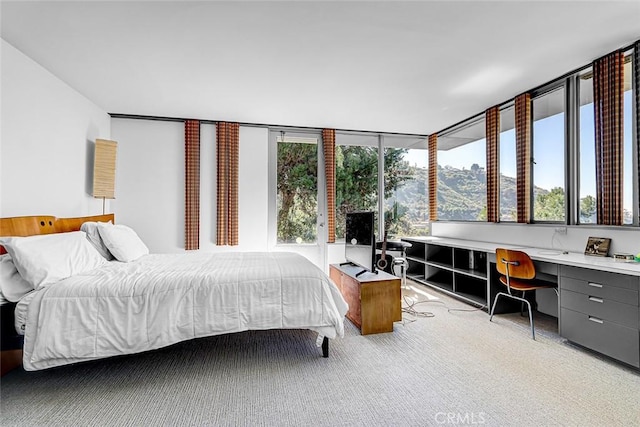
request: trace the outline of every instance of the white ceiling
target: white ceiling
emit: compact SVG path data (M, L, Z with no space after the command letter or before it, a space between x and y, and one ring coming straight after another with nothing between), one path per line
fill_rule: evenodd
M1 37L110 113L118 113L346 129L425 134L435 132L588 63L609 52L640 39L640 1L515 1L329 2L317 1L277 2L163 1L119 2L77 1L1 1Z

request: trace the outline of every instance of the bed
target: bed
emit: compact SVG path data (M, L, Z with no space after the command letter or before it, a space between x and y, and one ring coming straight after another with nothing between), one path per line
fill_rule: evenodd
M316 342L322 347L322 355L328 358L329 340L344 335L344 316L348 308L338 289L322 271L301 255L284 252L243 252L217 253L194 251L178 254L144 254L129 262L107 261L89 270L39 286L11 306L17 330L25 335L21 362L26 370L39 370L68 364L126 354L132 354L168 346L181 341L208 336L260 329L307 329L318 333ZM115 222L113 215L59 219L52 217L25 217L0 219L0 236L25 236L62 233L67 237L77 234L82 224ZM27 275L12 242L4 241L22 276ZM5 352L3 347L3 370L5 363Z

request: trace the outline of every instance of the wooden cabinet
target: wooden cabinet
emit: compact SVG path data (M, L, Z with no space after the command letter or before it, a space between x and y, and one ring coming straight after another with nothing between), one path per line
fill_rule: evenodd
M346 316L360 329L363 335L393 331L393 322L402 320L401 301L401 285L400 278L380 271L376 274L367 272L357 277L355 276L363 269L350 265L330 265L330 277L335 282L349 306L349 310Z
M639 277L562 265L560 269L561 274L560 279L560 334L571 341L636 367L640 367L640 281Z

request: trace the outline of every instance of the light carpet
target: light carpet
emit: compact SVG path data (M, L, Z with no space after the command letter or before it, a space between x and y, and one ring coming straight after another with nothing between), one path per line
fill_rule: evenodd
M1 379L1 426L65 425L70 426L398 426L455 425L547 426L556 425L595 426L640 426L640 373L567 343L555 336L540 331L536 341L531 340L527 326L500 315L491 323L484 311L448 311L446 307L471 308L440 294L440 302L423 303L414 308L431 311L435 317L415 317L405 314L405 322L396 322L393 333L362 336L348 320L344 338L331 341L329 358L324 359L315 344L315 334L308 331L255 331L194 340L151 352L35 372L13 371Z

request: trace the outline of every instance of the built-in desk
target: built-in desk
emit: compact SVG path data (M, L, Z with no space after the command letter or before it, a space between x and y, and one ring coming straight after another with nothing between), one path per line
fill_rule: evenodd
M636 367L640 367L640 263L620 262L609 258L590 256L584 254L496 243L434 237L401 239L412 244L406 254L408 264L407 277L424 284L438 289L489 312L496 293L504 288L497 282L495 250L498 246L525 252L535 261L537 277L557 283L559 288L558 305L559 334L571 341ZM501 300L495 312L519 310L519 304L508 306Z

